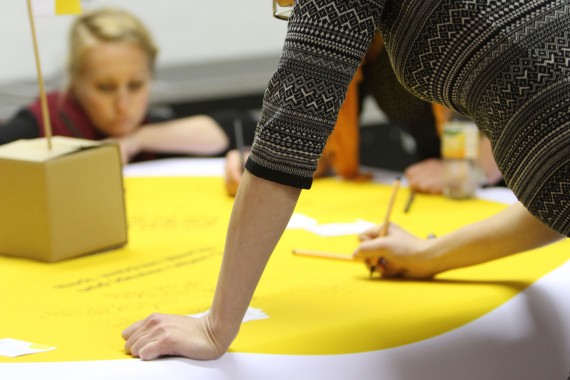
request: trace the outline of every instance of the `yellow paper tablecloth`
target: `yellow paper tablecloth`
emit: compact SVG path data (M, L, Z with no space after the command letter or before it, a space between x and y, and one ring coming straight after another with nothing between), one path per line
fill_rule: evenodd
M0 357L0 362L69 361L127 358L120 333L125 327L153 312L190 314L208 310L213 295L224 245L225 234L233 199L226 197L222 178L126 178L126 193L130 243L121 249L51 264L0 256L0 285L2 289L2 311L0 315L0 338L8 337L58 347L53 351L11 359ZM288 230L278 245L252 301L252 306L263 310L271 318L244 323L230 351L289 354L337 354L383 349L416 342L460 327L494 309L567 260L570 253L570 242L566 240L540 250L468 268L448 272L426 282L370 279L364 265L357 263L292 256L293 248L315 249L350 254L358 244L355 236L323 237L301 230ZM316 181L312 190L303 192L296 211L317 219L320 223L347 222L362 219L381 222L391 193L390 185L351 183L327 179ZM416 196L411 213L402 213L407 196L402 189L392 213L392 221L423 237L432 232L441 235L460 226L492 215L506 206L481 200L454 201L435 196Z

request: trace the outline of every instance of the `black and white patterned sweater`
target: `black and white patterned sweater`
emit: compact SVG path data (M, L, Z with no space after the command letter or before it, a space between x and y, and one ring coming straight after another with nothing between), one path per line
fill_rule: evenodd
M246 167L254 175L276 182L300 188L310 188L317 161L331 132L351 78L367 50L375 32L379 30L383 38L395 72L402 84L411 92L424 100L441 103L472 118L492 143L494 155L507 184L533 215L562 234L570 235L570 0L298 0L291 18L281 59L265 93L262 114L257 130L252 152Z

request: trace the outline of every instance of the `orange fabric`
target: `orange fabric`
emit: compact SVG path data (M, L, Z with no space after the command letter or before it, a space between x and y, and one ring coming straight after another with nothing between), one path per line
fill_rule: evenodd
M358 86L362 78L362 72L359 67L348 88L347 94L339 112L335 127L326 144L315 177L326 175L329 169L333 169L336 174L344 178L356 178L360 174L359 169L360 165L359 158L359 101Z
M359 170L360 164L360 153L359 149L360 145L359 134L359 105L360 101L358 87L363 78L362 70L359 66L350 84L343 104L339 112L334 130L328 140L323 152L323 156L319 162L315 177L320 177L328 174L331 169L338 175L346 179L364 179L369 176L362 176ZM364 61L375 59L384 47L383 40L378 33L372 42Z
M440 104L432 103L432 108L435 120L437 133L441 137L443 133L443 129L445 124L452 118L453 112L452 110Z
M314 176L316 178L327 175L332 170L336 174L346 179L365 179L370 177L359 172L360 165L359 114L359 94L358 87L363 78L362 70L359 66L350 84L343 104L339 112L334 130L328 139ZM453 111L439 104L432 104L438 134L442 136L444 124L452 118ZM384 47L383 38L378 34L372 43L364 60L374 60Z

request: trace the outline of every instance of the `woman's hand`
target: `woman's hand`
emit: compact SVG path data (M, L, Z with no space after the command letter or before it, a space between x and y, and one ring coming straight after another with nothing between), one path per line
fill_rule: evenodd
M433 194L439 194L443 192L444 180L444 169L443 160L431 158L432 159L427 159L412 165L407 168L404 173L411 189L417 192Z
M408 278L423 279L431 278L438 273L435 266L436 262L429 257L424 253L433 241L419 238L415 236L395 225L391 224L388 229L388 234L384 237L380 237L381 226L377 226L367 231L359 236L361 243L353 254L355 259L364 261L369 269L374 266L376 271L380 272L382 276L391 277L400 276Z
M195 318L179 315L153 314L148 317L131 325L123 331L122 336L126 340L125 350L133 356L146 360L152 360L164 355L181 356L201 360L217 359L225 353L236 333L231 335L229 339L216 336L208 315L201 318Z
M226 154L224 170L225 174L225 183L227 192L231 196L235 196L241 180L243 173L243 163L245 163L250 154L249 150L242 153L242 157L240 159L240 151L235 149L230 151Z
M136 135L136 134L131 135L119 138L111 138L104 140L107 141L118 143L121 157L122 164L126 164L131 161L131 159L141 151L140 144Z
M527 211L521 202L517 202L495 215L463 227L434 239L421 239L396 226L391 224L386 237L379 237L381 225L361 235L362 242L353 255L355 259L363 260L368 266L375 265L383 276L399 276L422 279L430 278L439 273L450 270L475 265L533 249L552 243L564 237L541 222Z

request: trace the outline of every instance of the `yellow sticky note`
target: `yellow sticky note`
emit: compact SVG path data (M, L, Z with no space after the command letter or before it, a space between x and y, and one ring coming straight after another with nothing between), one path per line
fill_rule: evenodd
M56 0L55 3L55 12L57 15L68 14L77 14L81 13L81 1L79 0Z
M54 15L58 15L81 14L81 0L32 0L33 11L36 16Z

